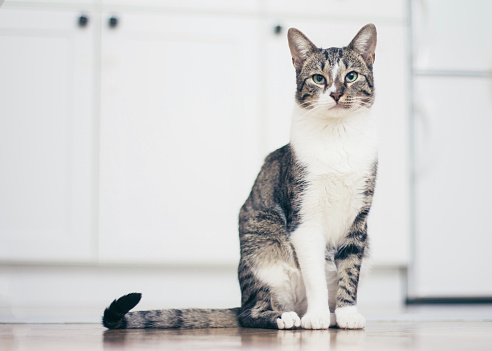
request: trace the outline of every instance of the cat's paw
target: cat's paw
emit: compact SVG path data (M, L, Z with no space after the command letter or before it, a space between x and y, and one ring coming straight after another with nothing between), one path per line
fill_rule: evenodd
M330 327L332 319L331 315L329 311L323 311L321 312L310 312L306 313L301 320L302 328L307 329L327 329Z
M336 317L336 321L339 328L348 329L361 329L365 327L366 323L365 319L357 310L357 306L347 306L345 307L340 307L335 310Z
M277 319L277 323L278 329L291 329L296 328L301 326L301 321L299 317L296 312L286 312L282 313L281 317Z

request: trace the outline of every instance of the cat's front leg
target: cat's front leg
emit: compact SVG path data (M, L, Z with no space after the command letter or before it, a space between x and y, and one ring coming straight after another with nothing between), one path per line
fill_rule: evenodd
M366 323L365 318L357 311L357 293L359 277L365 245L357 240L351 240L348 244L341 248L335 255L335 261L338 272L338 288L336 298L336 307L335 311L337 324L340 328L349 329L361 329L365 327Z
M325 251L326 243L322 231L318 228L301 224L297 230L291 235L291 240L297 256L305 287L308 307L306 313L301 320L301 326L305 329L328 329L332 323L333 318L330 314L328 303L328 291L326 283L325 270Z

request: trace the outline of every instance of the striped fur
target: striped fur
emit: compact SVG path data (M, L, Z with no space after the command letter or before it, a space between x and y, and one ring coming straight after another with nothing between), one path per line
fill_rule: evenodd
M144 311L128 312L140 302L141 294L137 293L131 293L120 298L112 302L110 306L104 311L103 320L103 325L109 329L140 329L149 328L168 329L181 328L185 329L194 328L212 328L235 327L239 326L237 319L239 308L225 309L173 309Z
M289 30L288 37L297 79L296 106L293 114L291 140L289 144L273 152L267 157L248 198L240 210L239 219L239 234L241 254L238 270L238 275L241 291L241 307L223 310L203 309L183 309L129 312L140 301L140 294L129 294L113 302L106 310L103 317L104 326L111 329L138 328L193 328L242 327L285 329L301 328L312 329L324 329L333 326L352 329L363 328L366 322L357 310L357 291L361 266L368 249L367 221L375 186L377 167L376 137L370 113L374 98L374 81L372 71L375 56L376 30L373 25L364 26L346 48L319 49L303 34L294 28Z

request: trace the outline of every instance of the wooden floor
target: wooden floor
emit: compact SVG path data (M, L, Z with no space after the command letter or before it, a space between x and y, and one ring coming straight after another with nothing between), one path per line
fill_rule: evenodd
M492 350L492 321L369 321L366 329L353 331L334 329L317 331L303 330L282 331L276 330L241 329L169 330L106 330L97 324L0 324L0 351L18 350L54 351L99 350L215 350L321 350L393 350L444 350L448 351L461 350L471 351Z

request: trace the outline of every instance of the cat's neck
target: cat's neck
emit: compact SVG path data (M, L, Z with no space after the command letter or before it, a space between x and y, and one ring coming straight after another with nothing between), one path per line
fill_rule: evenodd
M294 109L292 116L291 133L291 142L295 142L299 137L303 139L307 138L307 140L319 138L326 139L341 139L352 136L360 133L365 134L374 132L374 125L371 113L368 109L351 113L346 113L342 115L335 115L325 112L320 109L316 110L307 110L302 108L296 103Z
M365 110L336 117L324 114L320 111L313 112L303 109L296 104L292 117L291 138L290 143L299 160L304 163L314 159L321 161L331 162L334 154L336 158L344 158L353 156L360 153L361 158L375 159L377 152L377 135L370 110Z

